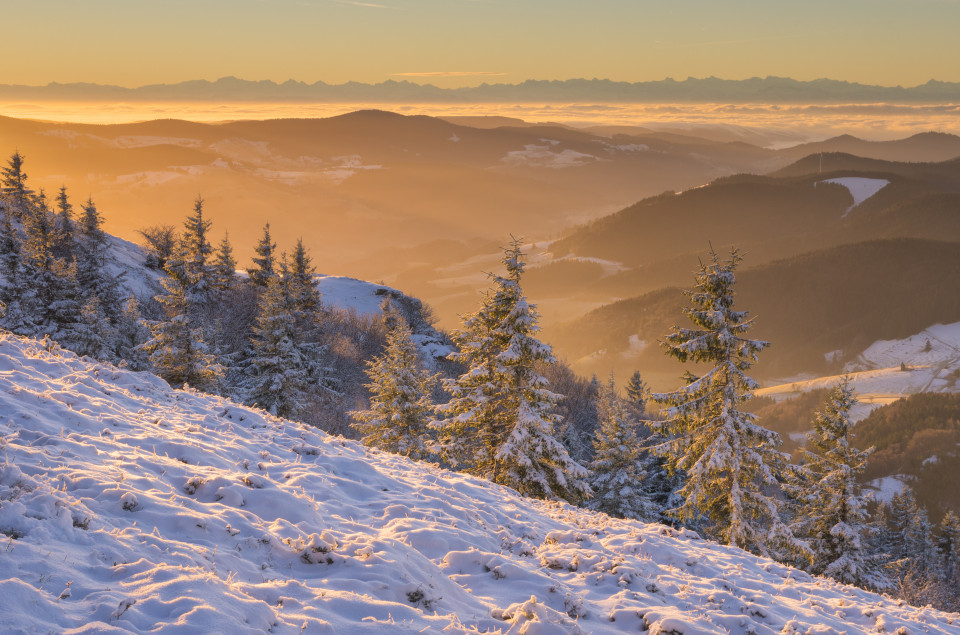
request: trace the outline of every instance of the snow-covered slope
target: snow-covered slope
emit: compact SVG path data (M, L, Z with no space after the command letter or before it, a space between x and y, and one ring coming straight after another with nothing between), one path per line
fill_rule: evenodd
M882 340L874 343L854 360L844 366L845 374L849 377L859 402L852 412L852 420L857 421L867 416L871 410L909 395L924 392L960 392L960 322L946 325L940 324L934 325L917 334L901 340ZM834 386L843 375L836 375L786 383L761 389L755 394L777 398L788 398L800 392Z
M611 519L562 504L531 501L490 483L383 453L208 395L174 390L155 377L96 364L30 340L0 336L0 632L131 632L308 633L403 632L620 633L627 632L722 633L959 632L960 616L907 606L660 526Z
M421 348L423 357L427 360L435 360L446 356L455 350L448 340L432 326L422 321L420 317L422 301L390 287L344 276L314 275L314 284L321 294L322 303L327 306L354 312L359 315L374 317L381 315L381 304L387 298L391 299L395 307L405 314L412 328L412 338Z

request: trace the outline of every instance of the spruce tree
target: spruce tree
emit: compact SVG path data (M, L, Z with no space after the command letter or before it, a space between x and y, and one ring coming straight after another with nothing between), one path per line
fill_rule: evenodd
M276 276L274 268L274 251L277 245L272 242L270 234L270 226L268 222L264 228L264 235L255 247L255 251L256 255L252 259L254 266L247 269L251 282L256 286L261 288L266 286L269 279Z
M725 263L711 249L711 261L701 264L694 289L685 293L693 305L683 310L695 328L675 327L663 343L667 353L682 362L693 362L714 366L700 377L685 373L686 385L674 392L654 394L653 399L666 407L666 420L650 424L667 439L656 449L667 461L671 472L684 471L688 479L678 493L684 500L669 513L682 522L704 525L707 532L722 542L766 555L786 545L799 546L780 517L776 495L767 490L778 485L778 471L784 458L777 450L779 435L757 424L756 416L743 410L743 405L758 384L745 373L769 343L744 337L752 324L745 311L734 311L734 272L742 257L735 249Z
M233 289L237 281L236 272L236 267L237 263L233 253L233 249L229 239L229 235L225 234L216 251L213 259L211 272L212 276L211 285L214 293L221 299Z
M939 526L937 546L940 558L940 569L944 587L948 592L949 610L955 610L960 609L960 516L952 510L947 510Z
M81 308L80 320L74 330L73 337L76 343L74 350L80 355L86 355L102 361L113 362L120 361L115 352L116 346L119 334L108 318L101 304L100 299L95 295L91 295Z
M59 258L67 260L72 259L74 255L74 245L75 239L74 235L73 206L68 197L66 186L61 186L56 199L57 212L54 224L54 254Z
M437 378L424 368L406 321L385 301L383 307L384 321L387 329L386 346L382 354L367 362L366 373L370 382L364 385L371 393L369 409L349 413L354 420L353 428L358 431L364 444L417 460L428 458L429 426L434 407L431 398L431 389Z
M188 383L191 387L208 392L218 391L223 374L223 369L208 351L201 328L195 326L191 317L192 303L188 293L188 286L183 278L171 276L163 279L161 283L166 292L156 298L161 304L165 314L164 319L150 323L151 338L141 346L148 353L150 362L156 373L175 388Z
M643 453L638 434L638 423L629 416L623 400L617 392L612 375L609 383L601 389L598 406L598 424L594 441L595 456L590 466L590 483L593 494L586 507L614 516L651 521L658 520L660 511L650 498L645 488L648 475L643 464Z
M806 462L799 474L803 475L794 485L793 495L801 502L799 517L794 528L798 536L807 541L810 549L810 573L832 577L842 583L877 589L886 589L890 582L881 572L877 558L869 554L869 526L867 522L866 499L862 496L856 479L864 471L870 450L861 451L851 446L850 412L856 401L847 378L843 378L830 394L823 409L816 414L806 447L801 451Z
M131 295L122 304L122 310L117 326L118 335L116 343L116 356L123 361L134 371L144 371L150 368L149 356L143 345L152 337L149 329L142 319L138 303L135 296Z
M0 191L9 196L13 205L12 212L17 219L22 219L30 208L33 192L27 185L27 174L23 171L24 157L17 150L9 160L7 166L0 171Z
M208 235L212 222L203 217L203 200L199 196L195 201L193 214L187 217L181 237L179 248L167 263L167 271L170 275L180 278L190 302L195 307L204 307L209 300L214 273L210 261L213 250Z
M298 239L290 264L290 290L297 313L299 327L308 330L312 330L316 327L318 315L321 307L320 294L315 285L314 276L316 272L309 255L303 244L302 239Z
M646 401L650 393L649 387L642 377L639 371L635 371L628 380L626 387L626 392L629 403L634 415L639 419L645 418L646 414Z
M447 459L468 465L467 471L514 488L522 494L536 497L578 500L590 494L585 482L586 470L570 458L565 448L552 434L558 418L551 410L561 396L546 389L547 380L537 371L540 365L555 363L550 347L536 339L538 315L534 307L527 302L520 285L524 264L519 242L515 239L504 255L507 276L493 276L494 287L486 296L479 311L465 319L463 329L453 334L460 351L452 359L468 366L468 370L455 380L446 380L443 384L453 399L437 410L448 419L440 423Z
M254 327L251 350L246 369L249 380L246 403L258 406L280 417L295 418L300 415L304 407L305 392L310 387L318 384L321 371L319 360L322 348L315 343L306 341L296 324L294 303L291 295L286 260L281 259L279 275L268 278L266 287L260 296L257 319Z

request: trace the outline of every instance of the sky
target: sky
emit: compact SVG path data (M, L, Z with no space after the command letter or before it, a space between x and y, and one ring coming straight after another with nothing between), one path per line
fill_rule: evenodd
M252 80L327 82L406 80L450 87L540 79L603 78L628 82L713 76L729 79L774 75L804 80L828 78L869 84L915 86L931 79L960 82L959 0L571 0L35 0L28 2L1 1L7 62L0 71L0 84L42 85L51 82L88 82L129 86L234 76Z

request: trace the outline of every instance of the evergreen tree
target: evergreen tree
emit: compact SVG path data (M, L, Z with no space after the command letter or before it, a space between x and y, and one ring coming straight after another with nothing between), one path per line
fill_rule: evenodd
M467 463L469 472L517 489L521 494L538 497L576 500L590 494L584 479L587 470L570 458L565 448L553 435L553 428L559 417L550 411L560 397L546 388L547 380L537 371L538 365L555 363L550 347L536 339L538 313L525 299L520 284L524 265L519 242L515 240L504 256L507 276L493 276L494 288L487 294L480 310L465 319L463 329L453 334L460 351L452 358L470 368L457 379L444 381L444 386L453 399L437 410L450 418L440 423L446 457L456 463Z
M193 214L187 217L180 240L179 248L167 263L167 271L170 275L180 278L191 305L200 308L207 304L212 286L213 268L209 263L212 253L212 247L207 237L212 223L203 217L203 200L199 196L195 201Z
M82 303L75 264L56 258L54 251L55 238L53 216L46 204L46 198L42 190L24 218L25 239L21 248L21 280L30 282L20 286L21 295L20 300L21 306L33 327L33 331L24 334L35 336L47 335L69 347L72 327L79 322Z
M229 235L225 234L216 251L212 265L212 276L211 285L216 295L221 299L234 288L237 280L236 275L236 268L237 262L233 255L233 251L232 246L229 240Z
M88 199L82 206L82 212L77 226L75 243L75 255L77 266L77 277L78 283L85 298L97 297L101 309L112 324L116 325L120 318L122 311L120 284L123 274L114 277L107 269L108 235L102 230L102 218L92 199Z
M311 332L316 326L318 313L320 309L320 294L316 287L314 280L315 269L301 239L298 239L290 265L290 290L296 310L299 327Z
M878 559L869 553L866 500L860 493L856 478L865 470L868 455L872 450L861 451L851 446L850 410L857 402L845 377L832 391L823 409L816 414L806 447L801 451L806 462L801 472L803 478L795 483L793 495L801 501L800 516L795 526L796 533L808 542L811 557L810 572L828 576L843 583L876 589L886 589L890 581L880 572Z
M10 158L6 167L0 173L0 191L10 196L13 206L12 210L15 217L20 220L29 210L33 192L27 185L27 174L23 171L24 157L17 151Z
M56 199L57 212L54 224L54 241L53 250L56 257L66 260L72 259L74 255L74 224L72 216L73 206L68 197L66 186L61 186Z
M948 595L943 586L942 573L930 521L926 509L919 505L912 490L906 486L903 491L894 496L889 507L890 535L889 550L890 560L886 567L891 575L895 595L915 606L930 604L943 605Z
M952 510L948 510L944 516L939 526L937 546L940 557L940 569L943 581L943 585L948 592L948 599L950 603L950 610L957 610L960 606L960 516Z
M264 228L264 235L255 248L256 255L252 259L254 266L247 269L251 282L256 286L261 288L266 286L269 279L276 276L274 268L274 251L277 245L271 241L270 230L270 226L268 222Z
M643 379L639 371L635 371L631 376L626 385L626 392L629 403L634 415L639 419L644 419L646 415L646 401L650 393L649 388Z
M644 490L648 475L643 464L643 451L638 436L638 425L628 414L623 399L618 395L612 374L610 381L601 391L598 407L598 426L594 441L595 457L589 467L591 472L590 483L593 494L586 507L615 516L650 521L658 520L660 511Z
M711 251L711 261L700 266L694 290L685 292L693 305L683 311L696 328L675 327L663 343L667 353L682 362L693 362L714 365L702 378L686 373L686 385L674 392L654 394L652 399L668 407L665 421L650 424L667 438L658 448L672 472L683 470L688 478L679 492L684 501L669 513L684 523L705 523L708 532L723 542L766 555L786 545L800 547L780 518L776 495L767 490L778 485L778 473L783 457L776 449L780 442L779 435L756 424L756 416L743 410L743 405L758 384L745 373L768 343L743 337L752 325L745 311L734 311L734 272L742 257L734 249L728 262L720 262L716 253Z
M99 360L111 362L120 361L115 355L114 350L119 334L106 315L99 299L96 295L91 295L81 308L81 318L74 331L73 338L76 343L74 350L80 355L86 355Z
M266 287L261 295L256 324L253 330L252 351L247 363L247 373L251 379L246 402L264 409L278 416L292 418L299 416L304 407L305 392L311 386L317 384L320 373L319 360L321 349L318 345L304 340L294 318L294 305L289 286L289 278L286 261L282 259L280 275L269 278Z
M148 353L150 362L156 373L174 387L186 384L203 391L212 392L217 390L223 375L223 369L209 353L200 328L194 326L190 315L191 303L184 279L171 276L160 281L166 292L156 298L163 307L165 318L150 324L151 338L141 346Z
M418 460L428 458L428 429L434 408L431 398L431 388L437 377L424 369L407 323L385 300L382 306L387 333L386 347L381 355L367 362L366 373L371 382L364 385L371 393L370 407L366 410L352 412L353 426L362 436L363 444Z
M150 330L143 321L136 298L132 294L122 304L122 310L117 327L116 356L121 360L125 361L129 368L135 371L142 371L147 370L151 367L150 360L144 345L151 337Z

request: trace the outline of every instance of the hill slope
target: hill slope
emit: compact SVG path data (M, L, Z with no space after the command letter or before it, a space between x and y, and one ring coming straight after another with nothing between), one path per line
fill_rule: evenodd
M0 340L0 404L7 420L0 427L4 459L0 472L0 530L6 537L0 564L0 631L179 632L213 629L234 633L367 632L579 632L777 633L867 631L956 632L960 616L907 606L663 527L611 519L561 504L532 501L486 482L381 453L208 395L172 390L156 377L96 364L30 340L1 335Z

